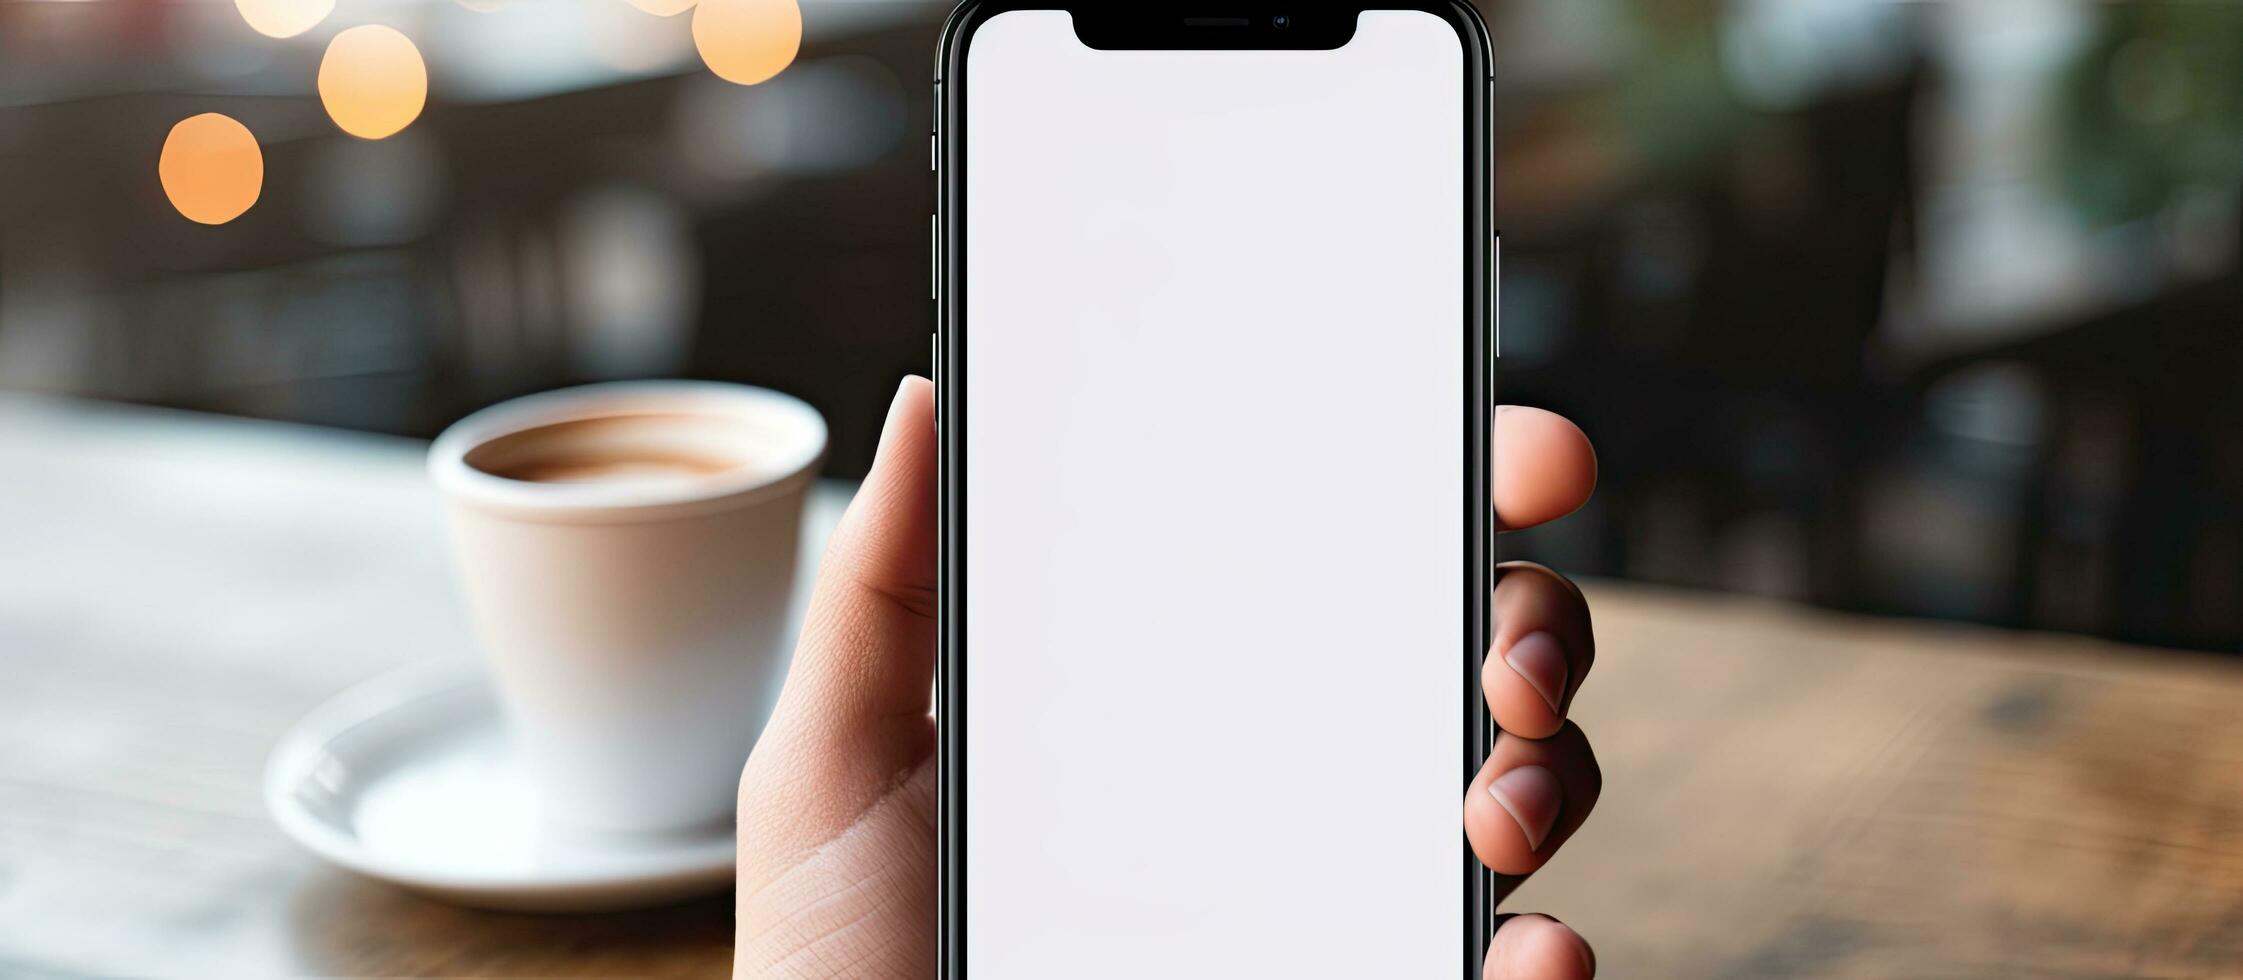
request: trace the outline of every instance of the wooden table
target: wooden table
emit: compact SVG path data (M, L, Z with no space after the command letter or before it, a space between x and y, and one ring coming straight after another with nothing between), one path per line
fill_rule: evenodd
M1575 714L1598 742L1608 780L1599 813L1513 906L1555 913L1593 938L1609 977L2239 975L2243 962L2243 664L2084 641L1843 617L1748 601L1593 583L1602 657ZM458 910L332 869L296 849L264 816L258 785L267 750L285 728L325 697L400 663L470 655L433 495L421 477L419 443L133 409L0 398L0 974L722 976L728 967L729 898L617 917L537 917ZM847 491L828 486L815 508L825 522Z

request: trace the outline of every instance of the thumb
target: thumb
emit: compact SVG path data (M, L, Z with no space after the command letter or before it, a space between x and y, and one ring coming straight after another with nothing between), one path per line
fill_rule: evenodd
M935 508L936 451L931 384L924 378L907 377L891 404L873 465L827 547L791 676L818 692L827 719L847 729L891 719L922 720L927 715L936 647L936 541Z
M936 541L935 494L936 453L931 384L923 377L905 379L891 405L874 463L827 546L788 679L770 722L749 763L748 781L817 786L809 811L795 814L804 824L837 825L796 828L813 836L847 825L893 787L903 772L926 758L934 743L928 701L936 655L935 588Z

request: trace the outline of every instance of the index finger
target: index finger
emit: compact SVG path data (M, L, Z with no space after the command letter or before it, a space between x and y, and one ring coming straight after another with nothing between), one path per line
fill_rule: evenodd
M1583 431L1562 416L1540 409L1507 405L1497 407L1492 428L1491 481L1494 512L1500 530L1519 530L1569 515L1586 503L1596 483L1597 465L1594 451Z

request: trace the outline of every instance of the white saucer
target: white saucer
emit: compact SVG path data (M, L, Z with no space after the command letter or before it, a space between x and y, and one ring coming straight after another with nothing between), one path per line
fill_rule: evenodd
M673 835L614 835L555 827L543 819L518 760L507 743L489 685L473 668L447 664L402 670L353 688L308 714L282 738L268 762L264 788L268 807L284 831L313 852L348 869L461 904L519 911L595 911L655 905L721 890L733 880L734 840L730 823Z

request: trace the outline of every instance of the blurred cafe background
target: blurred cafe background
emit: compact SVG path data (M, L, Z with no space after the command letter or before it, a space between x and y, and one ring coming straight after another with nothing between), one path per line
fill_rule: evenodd
M1775 0L1518 0L1484 6L1498 44L1504 398L1571 414L1600 444L1603 485L1587 512L1509 546L1570 571L1873 613L1951 619L2228 651L2243 647L2243 5L2202 2ZM942 3L804 0L800 52L775 48L754 18L693 17L672 0L0 0L0 392L123 402L426 438L470 410L525 392L599 379L683 375L763 384L804 395L833 421L832 476L861 473L895 379L927 369L930 71Z
M2243 281L2243 3L2058 0L1486 0L1497 56L1503 400L1566 412L1597 441L1602 483L1584 513L1505 540L1504 551L1589 577L1602 660L1576 709L1610 775L1595 819L1517 901L1580 926L1613 976L2235 976L2243 955L2243 730ZM945 3L872 0L0 0L0 976L430 975L720 976L730 963L731 898L613 916L545 917L465 911L328 869L275 828L257 789L276 740L323 700L413 661L473 658L419 442L471 411L521 394L603 379L692 376L799 393L831 421L830 477L861 475L898 377L930 368L930 73ZM813 492L813 542L852 489L830 480Z

